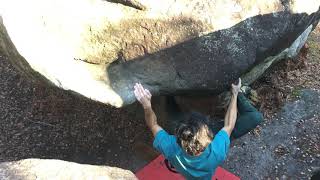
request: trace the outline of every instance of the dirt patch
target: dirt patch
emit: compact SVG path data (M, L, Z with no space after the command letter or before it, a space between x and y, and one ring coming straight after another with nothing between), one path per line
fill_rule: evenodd
M282 61L274 66L270 69L257 81L251 87L256 90L258 94L259 98L259 102L257 105L264 114L267 120L268 119L272 118L279 109L281 107L287 102L300 97L301 89L320 89L320 44L320 29L318 25L318 28L313 31L306 44L301 51L299 55L295 58Z
M8 60L4 56L0 56L0 120L1 124L0 129L0 162L17 160L28 158L40 158L59 159L82 163L107 165L120 167L126 169L135 170L147 162L134 156L135 152L134 145L138 142L142 142L151 146L152 135L147 130L144 121L142 109L136 104L121 109L117 109L79 96L79 95L53 87L48 87L38 83L32 83L22 76L10 65Z

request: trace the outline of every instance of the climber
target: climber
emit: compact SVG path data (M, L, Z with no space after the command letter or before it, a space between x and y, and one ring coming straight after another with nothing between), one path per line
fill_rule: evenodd
M214 173L216 168L226 159L230 143L230 139L237 138L247 133L261 123L262 119L262 115L250 104L241 91L241 80L240 78L237 85L232 84L231 90L232 94L231 100L222 125L220 122L212 126L207 117L195 112L187 115L180 112L173 98L168 100L169 112L169 118L173 117L179 119L183 118L180 120L175 129L175 135L169 135L157 122L157 118L151 106L151 93L139 83L135 84L134 89L134 93L137 99L141 104L144 109L146 123L154 137L153 147L161 152L174 168L187 179L210 179ZM237 113L239 114L237 118Z

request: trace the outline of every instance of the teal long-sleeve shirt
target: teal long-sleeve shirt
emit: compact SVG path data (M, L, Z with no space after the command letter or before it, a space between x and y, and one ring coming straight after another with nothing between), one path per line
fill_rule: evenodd
M186 179L191 180L197 179L206 180L211 180L212 177L216 169L226 158L230 144L230 138L224 130L220 130L215 136L213 140L202 153L198 156L192 156L186 153L177 143L176 137L168 134L165 130L160 130L156 135L153 144L154 148L164 155L180 174L182 174Z

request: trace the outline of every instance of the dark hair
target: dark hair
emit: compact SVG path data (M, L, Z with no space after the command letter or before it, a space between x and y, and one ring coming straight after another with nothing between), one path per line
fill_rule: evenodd
M184 122L180 123L176 129L175 133L177 138L177 142L188 154L193 155L193 156L198 155L205 150L205 148L209 145L213 138L213 134L211 130L209 129L208 124L208 118L198 113L193 112L186 118Z

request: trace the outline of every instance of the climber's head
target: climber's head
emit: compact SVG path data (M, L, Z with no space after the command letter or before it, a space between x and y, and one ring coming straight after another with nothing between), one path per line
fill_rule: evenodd
M189 154L195 156L200 155L206 148L211 142L213 138L213 134L211 130L209 129L207 121L208 121L207 118L201 117L203 116L199 117L195 114L192 114L183 122L176 128L176 132L175 133L177 138L177 142L181 147L183 149Z

